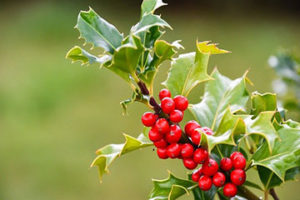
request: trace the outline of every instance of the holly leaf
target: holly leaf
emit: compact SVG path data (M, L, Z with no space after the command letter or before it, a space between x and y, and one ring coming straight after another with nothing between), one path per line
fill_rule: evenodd
M154 187L151 192L149 196L149 200L174 200L185 194L189 194L192 189L198 186L197 185L197 184L191 181L182 179L176 177L171 173L169 171L169 176L167 179L161 180L152 180L154 185Z
M152 27L158 26L161 27L166 27L171 29L171 27L167 22L160 18L160 16L149 13L150 14L143 15L141 19L136 25L131 28L131 33L137 35L142 32L149 30Z
M135 73L138 66L138 62L140 57L144 50L144 49L139 38L133 35L131 36L133 37L124 38L126 43L121 46L117 48L113 55L113 58L111 64L107 68L112 71L114 72L126 81L129 82L131 81L131 76L135 76Z
M165 61L166 60L172 60L173 56L177 53L177 49L184 48L180 45L179 41L175 41L171 44L163 40L157 40L154 45L154 56L150 64L146 68L144 72L139 75L139 76L145 83L149 88L150 89L150 93L152 92L153 82L154 79L157 72L157 70L161 63Z
M165 6L163 5L168 5L161 0L145 0L142 2L141 9L141 16L143 16L145 14L154 13L154 11L160 7Z
M123 40L123 36L116 28L116 27L109 23L98 15L91 7L88 11L82 11L79 13L77 23L75 27L76 28L78 29L80 33L80 37L83 38L89 43L96 47L100 47L109 52L112 54L121 44L122 38Z
M243 77L233 80L230 79L220 74L216 68L212 73L211 76L214 80L210 80L205 86L205 92L201 102L197 104L192 104L189 108L195 118L200 124L202 126L210 127L212 130L216 131L218 128L222 118L228 106L233 113L241 110L245 110L246 103L247 103L249 96L246 86L247 79L246 77L247 73L245 73ZM180 79L176 81L179 83L182 81Z
M187 96L192 89L197 85L202 82L207 81L212 79L207 73L208 61L211 54L224 53L228 51L218 49L215 45L213 49L209 50L207 49L211 48L211 44L204 42L198 42L197 45L196 53L189 53L181 55L171 63L171 67L166 81L162 83L164 85L170 90L173 95L182 95Z
M253 160L252 166L258 165L262 167L258 167L260 178L266 189L267 188L271 188L273 183L271 181L274 175L278 177L282 182L284 182L288 170L299 167L300 165L300 128L289 127L287 124L277 125L277 131L280 137L280 140L276 140L273 150L271 153L268 150L268 144L264 143L260 146L251 159ZM267 169L271 172L268 173L261 171Z
M252 103L251 114L254 115L256 117L260 112L265 111L276 111L277 109L277 101L276 94L271 93L267 93L261 94L257 92L253 92L251 96L251 105Z
M78 61L82 63L82 65L87 64L89 64L98 63L102 65L104 63L112 59L110 55L105 55L101 57L97 57L97 56L91 54L80 47L79 46L75 46L71 49L70 49L66 56L66 58L69 58L74 62Z
M121 144L110 144L103 147L97 150L96 153L98 155L94 160L91 165L91 167L97 166L98 168L100 181L102 181L102 179L103 175L109 172L108 168L112 163L115 159L123 155L132 151L150 146L154 145L153 144L145 135L145 133L141 133L137 138L135 138L126 134L124 134L125 139L125 143Z

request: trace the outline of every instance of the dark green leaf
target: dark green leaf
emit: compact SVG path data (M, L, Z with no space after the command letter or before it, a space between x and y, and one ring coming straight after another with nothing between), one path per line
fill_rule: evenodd
M111 144L103 147L96 151L97 156L94 160L91 165L91 167L97 166L98 168L100 181L102 181L102 177L104 174L109 172L108 168L114 160L122 155L138 149L150 146L154 145L153 144L145 135L146 134L142 133L137 138L124 134L126 140L125 143L121 144Z
M117 29L113 25L109 23L98 15L91 7L88 11L81 11L79 14L77 24L75 27L79 30L80 34L80 37L84 38L86 41L92 44L96 47L100 47L109 52L112 54L116 48L117 49L121 44L121 42L123 37Z

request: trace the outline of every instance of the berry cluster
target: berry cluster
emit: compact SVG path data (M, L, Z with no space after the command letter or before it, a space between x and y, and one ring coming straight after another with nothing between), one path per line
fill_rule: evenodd
M179 95L175 96L172 100L170 91L166 89L162 89L159 94L159 98L161 101L160 108L160 112L153 113L149 112L144 113L142 117L142 123L146 126L151 128L148 134L149 138L154 144L157 149L157 154L159 158L164 159L170 158L173 159L177 158L183 160L183 163L186 168L192 170L201 164L201 168L195 171L192 175L192 180L198 183L201 190L206 191L210 189L213 183L217 187L224 187L223 190L224 195L228 197L232 197L236 195L237 191L237 186L241 185L245 182L246 176L244 169L246 164L246 160L240 152L235 152L228 158L223 158L220 163L220 170L218 163L213 159L209 157L207 150L200 146L201 138L200 130L208 135L213 135L213 131L206 127L202 127L195 121L191 121L187 122L184 128L184 133L178 123L182 121L184 113L188 106L188 101L186 97Z
M223 187L223 194L228 197L234 197L237 193L237 186L243 185L246 179L246 174L244 170L246 165L246 160L242 153L238 152L233 152L229 158L225 157L221 159L220 164L220 170L218 163L214 160L210 158L203 164L201 168L193 172L192 177L192 181L198 182L200 190L206 191L210 189L214 185L217 187Z

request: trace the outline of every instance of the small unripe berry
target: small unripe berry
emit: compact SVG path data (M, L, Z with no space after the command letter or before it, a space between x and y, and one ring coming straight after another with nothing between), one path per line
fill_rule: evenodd
M191 138L191 139L193 143L194 144L198 146L200 145L201 139L201 134L197 131L196 130L192 133Z
M170 121L174 122L175 123L180 123L178 122L182 121L183 117L183 112L179 110L175 110L171 112L170 115Z
M232 161L233 163L234 158L237 156L243 156L243 154L237 151L233 152L230 156L230 158Z
M184 158L183 161L183 163L186 168L191 170L196 168L197 167L197 163L194 162L192 158Z
M204 127L200 129L206 134L209 135L213 135L213 131L209 128L208 127Z
M246 158L245 160L244 156L235 156L233 160L233 167L236 169L244 169L246 165Z
M171 94L169 90L167 89L162 89L159 93L159 99L161 100L166 97L171 97Z
M168 144L165 140L164 138L163 138L155 142L154 143L155 147L160 148L166 148Z
M170 128L170 132L166 134L166 141L169 143L176 143L180 140L182 133L181 128L177 125L171 125Z
M192 144L186 143L182 145L181 148L181 156L184 158L189 158L193 156L194 150L193 146L191 145Z
M233 184L234 183L235 185L239 185L238 186L243 184L245 182L246 178L246 174L244 170L240 169L236 169L232 171L230 175L230 178Z
M171 158L178 158L176 157L180 156L180 152L181 148L179 144L175 143L171 144L167 147L167 155Z
M157 154L159 158L163 159L167 159L168 157L167 152L167 148L157 148Z
M162 99L161 104L161 108L164 113L169 114L173 111L175 110L175 104L173 100L174 99L172 99L168 97L164 97L166 98Z
M209 159L203 164L202 169L203 174L204 174L208 176L212 176L217 172L219 167L218 168L218 163L214 160L210 158L211 159Z
M200 177L200 175L201 175L199 170L195 171L194 171L191 176L191 177L194 182L198 182Z
M212 186L212 181L210 177L203 175L205 176L201 176L199 179L198 184L200 189L204 191L208 191Z
M156 128L151 128L148 135L150 140L153 142L159 141L159 140L163 138L163 136L158 132Z
M188 122L187 122L185 126L185 133L189 136L191 136L193 133L195 129L200 128L202 127L196 122L197 121L192 120Z
M226 157L222 158L222 159L220 163L220 168L225 171L228 171L232 169L233 165L231 159L230 159Z
M147 113L144 113L141 119L143 124L148 127L150 127L154 125L157 119L157 115L154 114L150 112L145 112Z
M234 197L237 193L237 188L234 184L230 183L229 183L225 184L225 185L223 189L223 194L227 197Z
M197 149L194 151L193 158L194 161L199 164L203 164L208 158L208 153L205 149L201 148L200 148L198 149Z
M225 184L226 178L224 174L220 172L217 172L213 177L213 184L217 187L221 187Z
M178 96L175 96L173 100L174 100L176 109L183 111L187 109L189 103L188 102L187 98L181 95L176 95Z
M170 129L169 124L167 120L163 118L161 118L157 120L155 124L155 128L157 129L159 133L164 134L168 133Z

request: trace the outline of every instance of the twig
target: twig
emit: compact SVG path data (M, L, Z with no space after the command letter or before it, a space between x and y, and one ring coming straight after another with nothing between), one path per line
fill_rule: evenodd
M276 193L274 188L272 188L272 190L271 188L269 192L270 194L273 198L275 200L279 200L279 198Z
M246 198L246 199L253 200L260 200L260 198L258 197L248 189L246 187L242 186L239 187L239 191L241 195L242 196Z

